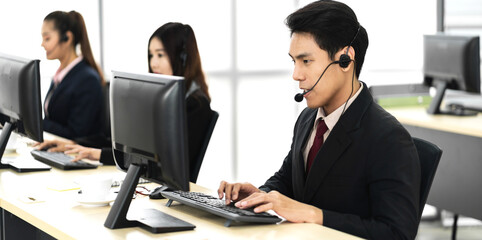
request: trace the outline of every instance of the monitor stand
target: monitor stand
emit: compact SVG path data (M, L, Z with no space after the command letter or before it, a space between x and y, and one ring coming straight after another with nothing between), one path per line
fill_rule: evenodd
M6 164L2 164L1 161L2 158L12 131L16 128L16 125L9 122L5 122L3 129L0 135L0 169L10 168L10 165Z
M145 172L145 167L131 164L128 169L120 190L104 224L105 227L112 229L132 227L139 226L153 233L161 233L178 231L191 230L196 226L155 209L145 209L129 215L135 218L131 220L127 219L127 213L140 176Z
M477 112L471 111L458 111L455 109L452 111L441 111L440 106L444 97L448 84L446 81L437 81L436 86L436 94L432 99L432 100L427 110L427 113L432 114L443 114L447 115L468 116L473 116L477 114Z

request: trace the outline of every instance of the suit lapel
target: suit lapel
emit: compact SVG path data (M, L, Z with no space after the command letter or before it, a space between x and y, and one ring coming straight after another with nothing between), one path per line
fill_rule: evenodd
M293 181L293 192L296 199L302 199L303 194L303 190L305 187L305 167L303 155L303 150L305 146L314 123L316 117L317 111L316 109L312 109L307 115L306 120L302 121L295 140L293 153L293 167L292 171Z
M312 165L310 170L306 178L306 184L303 193L303 202L309 202L317 191L324 180L326 176L329 172L333 164L336 162L351 143L351 140L345 128L341 125L335 127L328 137L315 158Z
M340 118L323 145L315 158L310 170L306 178L306 183L303 189L302 198L302 202L309 203L319 189L324 180L329 173L332 167L340 158L350 145L352 140L349 134L359 128L360 128L361 120L364 114L373 101L366 85L363 83L363 88L360 94L346 111Z
M49 102L49 111L52 105L50 103L55 103L56 98L71 84L67 83L72 80L71 76L76 74L79 70L81 66L83 63L83 61L81 61L73 67L65 76L64 78L57 87L53 89L53 92ZM53 81L51 87L52 89L53 87Z

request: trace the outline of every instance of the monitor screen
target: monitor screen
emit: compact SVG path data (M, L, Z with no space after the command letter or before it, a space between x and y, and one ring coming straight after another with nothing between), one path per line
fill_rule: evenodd
M185 84L182 77L170 76L158 74L138 74L113 71L113 78L110 84L110 111L113 153L116 164L120 169L128 172L106 221L104 225L109 228L117 228L133 226L142 226L154 232L158 231L144 222L127 220L126 216L135 188L140 177L165 185L174 190L189 191L189 165L185 97Z
M3 129L0 138L0 157L2 156L11 132L14 131L33 140L43 142L42 113L40 94L40 79L39 60L30 60L4 54L0 53L0 119L3 125Z
M424 76L424 84L435 87L437 92L430 105L427 111L432 114L447 113L440 110L440 106L446 89L460 90L468 92L480 94L480 57L479 36L457 36L440 33L433 35L424 35L424 66L423 70Z

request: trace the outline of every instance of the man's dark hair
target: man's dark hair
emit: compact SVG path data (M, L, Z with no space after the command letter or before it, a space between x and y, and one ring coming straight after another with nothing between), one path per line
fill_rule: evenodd
M368 45L368 36L366 31L359 23L355 14L352 9L345 4L336 1L326 0L322 0L311 3L289 15L286 20L286 23L292 33L308 33L312 35L320 48L328 52L330 59L334 60L335 54L341 49L347 46L352 42L351 46L355 51L356 74L357 78L359 77ZM360 29L357 35L359 26Z

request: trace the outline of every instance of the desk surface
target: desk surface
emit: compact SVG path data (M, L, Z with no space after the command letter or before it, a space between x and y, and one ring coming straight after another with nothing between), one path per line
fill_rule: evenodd
M455 133L477 137L482 137L482 114L480 113L475 116L463 116L441 115L432 115L427 113L425 107L393 107L386 110L397 118L402 124L406 124L414 126Z
M131 203L130 212L137 209L154 208L196 225L195 230L171 233L153 234L139 227L112 230L104 227L104 223L111 206L97 207L84 206L76 201L77 190L57 191L50 188L58 188L59 184L66 186L74 186L74 180L81 176L99 174L120 174L119 170L112 166L102 166L97 169L89 170L64 171L53 168L49 171L26 173L18 173L9 169L0 170L0 207L23 219L38 228L58 239L159 239L285 239L360 239L349 235L317 224L298 224L285 222L280 224L260 225L250 225L223 227L224 219L208 213L183 205L175 203L169 208L165 206L166 200L151 200L147 197L139 195ZM191 190L213 194L214 192L197 185L191 183ZM20 199L27 196L35 197L45 201L34 203L26 203ZM145 186L152 190L157 184L152 183Z

